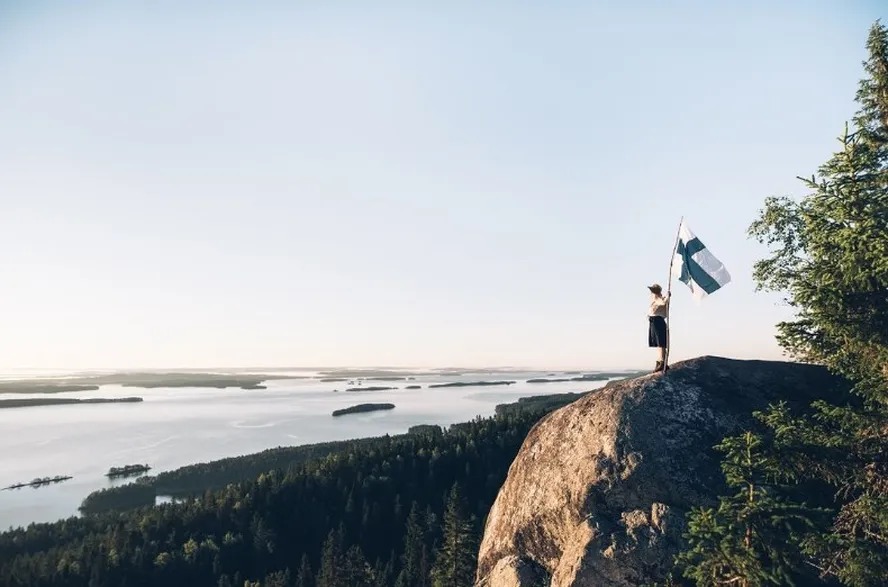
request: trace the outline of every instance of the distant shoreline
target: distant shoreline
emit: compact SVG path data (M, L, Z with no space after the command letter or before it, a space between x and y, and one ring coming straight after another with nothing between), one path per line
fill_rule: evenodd
M135 403L144 401L142 397L106 398L88 398L84 399L64 398L55 398L47 397L45 398L30 398L0 399L0 409L7 409L27 407L59 405L84 404L123 403Z
M39 393L48 394L66 392L95 391L102 385L115 385L145 389L193 387L200 388L239 388L247 390L267 389L263 384L269 380L290 379L304 379L299 377L272 375L251 376L204 373L122 373L108 375L79 377L62 379L14 380L0 382L0 393L14 393L18 394Z
M37 382L19 381L0 384L0 393L11 393L16 394L39 393L49 394L66 392L95 391L99 389L99 385L61 384L48 384L42 381Z
M232 370L225 373L171 370L160 372L122 372L99 375L81 375L34 379L18 379L0 380L0 394L51 394L69 392L95 391L106 385L148 389L159 388L195 388L260 390L267 389L265 382L279 380L315 380L321 383L364 381L386 382L411 381L418 377L460 378L469 373L495 373L505 377L513 376L519 372L510 370L473 370L439 369L424 371L398 371L382 369L333 369L319 372L315 375L245 373L241 370ZM601 372L585 374L575 371L537 371L549 373L550 378L537 378L526 382L530 383L596 381L616 377L635 375L637 371L615 372ZM432 383L428 388L447 387L466 387L478 385L509 385L517 381L482 382L464 381L455 381L447 383ZM381 391L383 386L372 386L374 391ZM351 386L353 391L368 390Z

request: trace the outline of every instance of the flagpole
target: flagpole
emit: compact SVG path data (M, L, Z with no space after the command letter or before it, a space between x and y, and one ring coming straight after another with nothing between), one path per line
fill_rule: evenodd
M668 360L672 337L669 318L671 309L671 295L672 273L673 265L676 251L680 236L681 227L683 223L683 215L680 220L670 260L667 293L667 310L666 314L667 330L667 341L662 369L665 374L668 363Z

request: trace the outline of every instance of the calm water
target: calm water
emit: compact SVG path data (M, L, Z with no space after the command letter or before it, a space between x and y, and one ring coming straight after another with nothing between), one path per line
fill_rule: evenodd
M385 382L365 381L363 386L403 386L420 383L424 389L345 393L347 382L322 383L315 379L292 379L268 381L266 390L187 388L140 389L110 385L91 392L61 393L53 397L144 397L142 403L46 406L0 410L0 487L45 476L72 475L74 479L45 487L0 491L0 529L74 516L83 498L93 490L128 481L109 481L104 475L110 467L142 462L151 465L154 473L190 464L256 452L274 447L402 433L414 424L450 424L493 414L495 405L534 395L584 391L601 387L605 382L576 382L528 384L523 381L546 373L488 373L457 376L417 376L415 381ZM389 402L397 406L392 410L332 418L332 410L367 402ZM427 389L429 383L478 380L517 380L510 386ZM0 399L31 396L0 394Z

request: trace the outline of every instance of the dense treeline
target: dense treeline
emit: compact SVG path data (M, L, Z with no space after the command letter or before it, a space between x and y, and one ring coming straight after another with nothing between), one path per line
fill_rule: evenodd
M155 476L145 476L132 483L108 488L92 492L83 502L80 509L83 513L99 513L113 509L128 509L154 504L156 496L184 497L203 494L207 490L221 489L232 483L254 479L262 473L275 469L287 470L313 459L325 457L334 452L345 450L361 445L369 446L381 439L375 438L326 442L290 447L280 447L242 456L226 458L204 463L199 463L160 473Z
M238 585L250 580L263 585L297 585L303 587L329 587L347 585L470 585L480 527L526 434L544 411L523 410L452 427L443 434L415 434L348 443L337 452L290 468L264 472L253 481L238 483L184 502L37 525L0 535L0 584L14 586Z
M515 416L524 413L548 412L579 399L584 394L580 393L565 393L542 396L536 396L521 398L516 402L508 404L503 404L496 406L495 413L500 416L505 416L510 415Z
M115 510L134 509L140 507L153 505L156 500L156 490L151 477L143 477L133 482L123 485L107 488L90 493L83 501L79 509L82 514L95 514Z
M233 457L195 464L160 473L155 476L145 476L132 483L108 488L96 491L87 496L80 507L81 512L89 514L147 506L154 503L156 496L184 497L203 494L207 490L224 488L229 484L256 478L259 474L274 469L287 470L312 459L317 459L339 451L375 447L388 436L340 441L335 441L291 447L281 447L243 456ZM514 416L524 413L537 414L554 410L581 397L583 393L565 393L521 398L516 402L497 405L495 411L498 416ZM408 434L441 434L441 427L434 425L418 425L410 428ZM463 427L462 423L451 426L453 432Z

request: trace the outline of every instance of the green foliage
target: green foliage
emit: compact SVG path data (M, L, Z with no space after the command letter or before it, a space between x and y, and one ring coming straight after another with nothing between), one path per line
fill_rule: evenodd
M402 570L397 580L396 587L429 587L430 567L430 558L427 543L427 532L422 523L417 505L414 503L407 519L404 537L404 543L402 559Z
M496 414L501 416L512 415L516 415L525 412L533 413L542 410L549 411L557 409L575 401L583 395L579 393L566 393L562 394L554 394L546 396L536 396L521 398L516 402L507 404L496 405Z
M473 522L465 515L465 508L458 484L454 484L449 494L444 519L442 543L438 551L431 575L433 587L471 587L474 583L474 573L477 562L476 557L477 547L476 534L473 527Z
M760 288L786 292L788 304L796 310L795 319L778 324L780 344L796 358L825 365L856 385L846 405L814 404L814 416L794 419L777 408L765 417L777 435L784 463L801 479L820 479L833 485L840 506L830 528L805 547L816 556L825 574L834 575L848 586L882 585L888 565L888 438L888 28L877 22L871 29L867 43L869 58L864 64L865 75L855 96L860 108L840 139L841 147L819 170L819 176L803 180L809 192L800 202L785 198L768 198L758 219L750 226L750 234L772 248L771 256L757 263L753 274Z
M308 558L307 554L303 553L298 571L296 575L295 587L310 587L315 585L314 576Z
M137 481L114 487L107 488L93 492L84 499L79 509L84 515L117 509L130 509L153 505L156 500L155 488L149 477L147 481Z
M801 359L825 364L858 383L858 391L869 401L884 405L888 395L888 209L888 80L888 28L876 23L867 43L871 59L864 65L869 77L862 82L857 98L861 108L851 129L846 125L839 150L819 170L820 178L802 179L811 192L799 202L784 198L769 198L760 216L750 227L750 234L773 248L771 256L755 264L754 276L760 288L788 292L788 303L798 311L797 319L779 324L780 341L789 352Z
M345 575L343 549L344 533L341 527L338 531L331 530L328 535L323 548L319 571L317 578L317 587L336 587L344 583Z
M677 561L685 576L703 587L732 584L742 587L756 587L764 585L795 585L804 572L800 543L815 527L813 519L820 511L802 504L795 504L786 498L779 480L784 476L778 465L763 449L763 439L750 431L739 436L727 438L715 448L725 453L722 467L728 486L736 490L733 495L721 497L717 508L696 508L688 515L688 550L680 554Z

